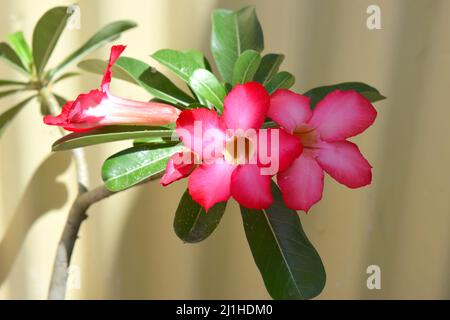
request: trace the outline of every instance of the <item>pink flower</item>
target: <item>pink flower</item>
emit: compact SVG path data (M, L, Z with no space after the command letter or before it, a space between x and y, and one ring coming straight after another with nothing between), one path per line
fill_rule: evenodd
M92 90L88 93L79 95L75 101L68 101L63 107L60 115L56 116L44 116L44 124L60 126L67 130L77 132L90 130L107 125L165 125L175 122L180 112L177 108L167 104L152 102L143 102L126 99L114 96L109 91L109 85L111 81L111 68L126 47L119 45L112 47L109 62L101 84L101 89Z
M370 164L362 155L356 145L345 139L360 134L374 122L377 112L367 99L353 90L344 92L337 90L332 92L319 102L313 111L311 111L309 98L288 90L277 90L271 97L271 105L267 115L287 131L300 139L305 150L292 164L288 169L278 174L277 181L282 193L285 204L292 209L308 211L310 207L321 199L323 189L324 171L340 183L352 188L357 188L370 184L372 177Z
M293 136L280 129L260 129L266 117L270 102L270 97L262 85L255 82L251 82L243 85L237 85L224 99L224 115L220 116L214 111L203 108L183 111L177 121L176 132L188 150L173 156L168 163L165 175L161 180L161 184L165 185L189 175L188 186L189 192L193 199L207 210L216 203L228 200L231 196L239 203L248 208L260 209L267 208L273 201L270 187L271 177L279 171L287 168L295 158L299 156L302 150L301 142ZM276 162L276 172L264 171L273 168ZM194 163L201 161L198 166Z

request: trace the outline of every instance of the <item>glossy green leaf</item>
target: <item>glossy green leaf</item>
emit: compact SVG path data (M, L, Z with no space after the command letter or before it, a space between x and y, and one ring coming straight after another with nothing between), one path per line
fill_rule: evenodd
M295 82L295 78L291 73L284 71L277 73L265 86L270 95L278 89L287 89L291 88L294 84Z
M137 26L136 22L125 20L113 22L103 27L98 31L85 43L79 48L62 61L59 65L50 71L50 78L51 78L62 69L71 63L82 58L94 50L114 40L118 39L121 33Z
M104 143L125 140L150 137L171 137L173 133L173 130L161 127L131 126L107 126L101 128L92 130L85 132L79 132L68 134L55 142L52 147L52 151L60 151Z
M194 101L194 99L180 89L164 75L142 61L128 57L120 57L112 68L113 76L126 81L139 85L152 95L155 97L172 104L186 106ZM99 74L103 74L107 65L106 61L94 59L83 61L78 66L84 70Z
M191 104L186 108L191 109L190 105L200 105L210 109L214 108L214 106L206 99L201 95L200 95L193 90L189 84L187 86L191 93L195 98L196 102L191 103Z
M161 144L165 142L165 140L161 137L151 137L147 138L138 138L133 140L133 145L135 146L147 144Z
M154 96L162 100L175 104L180 104L185 106L193 102L195 100L180 89L165 76L154 68L148 65L143 62L133 58L124 57L119 59L117 65L122 68L130 74L136 82Z
M212 69L211 65L209 61L205 56L204 58L204 66L205 66L204 68L211 72L213 72Z
M3 133L6 127L13 119L25 106L34 96L33 96L24 100L6 111L0 115L0 138Z
M246 7L236 11L232 11L221 9L215 10L212 15L212 27L211 50L220 73L225 82L232 83L233 72L235 63L240 55L246 50L251 49L260 52L264 49L264 42L262 29L257 17L254 7Z
M17 54L10 46L10 45L5 42L1 42L0 45L0 58L3 59L9 64L17 70L21 72L26 75L28 75L29 74L27 68L23 65L21 60Z
M233 86L229 83L225 83L223 84L227 93L229 93L233 88Z
M206 69L204 55L200 52L195 50L184 51L180 51L169 49L163 49L156 52L151 57L168 68L186 82L188 82L195 70L200 69Z
M252 81L255 74L261 62L261 57L259 53L253 50L247 50L241 54L237 60L234 66L232 84L234 86L238 84L243 84L247 82Z
M26 68L29 72L31 70L31 66L33 62L33 60L31 50L29 46L24 37L23 32L19 31L9 35L8 38L10 44L13 49L17 54L22 63Z
M326 279L325 271L320 257L306 236L297 213L293 210L287 208L283 203L281 193L277 186L272 182L272 191L274 198L274 202L267 210L253 210L240 207L247 239L255 261L263 278L266 288L273 299L309 299L318 295L324 287Z
M123 190L153 177L158 176L165 171L168 159L175 153L182 150L184 146L163 147L157 148L150 146L143 145L129 148L118 153L108 158L104 163L102 169L102 178L109 191L118 191Z
M186 190L179 203L175 216L173 225L176 234L184 243L194 243L202 241L212 234L218 225L225 211L227 202L222 202L218 203L212 207L207 212L196 202L192 198L187 190Z
M279 70L280 66L284 59L284 55L271 53L264 56L261 61L260 65L254 77L254 80L266 86L271 80Z
M32 50L33 54L33 58L38 74L41 74L49 59L64 29L69 18L73 12L66 7L56 7L47 11L40 19L37 23L33 32Z
M185 108L188 109L204 108L206 108L208 107L200 103L196 102L195 102L190 104Z
M333 85L325 86L314 88L303 94L311 98L311 108L313 109L319 101L323 99L327 94L335 90L339 90L343 91L354 90L366 97L370 102L374 102L386 99L378 90L364 83L358 82L347 82Z
M145 145L150 145L155 146L157 145L162 147L165 146L173 146L179 143L179 140L173 141L169 138L159 137L152 137L146 138L148 137L144 138L138 138L133 140L133 144L134 146Z
M211 72L205 69L197 69L192 75L189 79L189 84L192 89L197 95L201 96L215 106L219 111L223 111L223 101L226 95L226 92L224 87Z

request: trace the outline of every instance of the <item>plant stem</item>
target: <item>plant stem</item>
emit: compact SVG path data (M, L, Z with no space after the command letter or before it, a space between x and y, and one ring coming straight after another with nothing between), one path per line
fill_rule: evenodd
M77 239L79 230L82 223L87 217L86 213L90 206L95 203L112 195L114 192L107 190L105 186L101 186L94 189L80 193L72 204L61 238L58 244L54 264L48 296L48 300L62 300L65 298L68 275L68 270L74 246Z
M94 189L80 193L72 204L61 238L58 244L57 250L54 262L53 272L51 278L48 299L51 300L62 300L65 298L68 275L68 268L70 264L71 258L75 243L78 238L78 233L82 223L87 217L87 210L94 204L112 195L119 193L128 189L121 190L116 192L110 191L103 185ZM161 177L163 173L160 173L132 187L135 187Z

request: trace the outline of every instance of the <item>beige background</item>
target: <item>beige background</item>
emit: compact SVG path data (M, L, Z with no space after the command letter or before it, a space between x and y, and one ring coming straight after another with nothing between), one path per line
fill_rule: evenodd
M450 129L450 107L448 100L450 85L450 18L450 1L391 0L293 1L195 1L81 0L81 30L66 30L50 63L55 63L82 42L100 26L117 19L134 19L140 27L127 33L119 42L129 45L126 54L150 62L149 54L161 48L209 50L210 12L214 7L237 8L246 4L255 4L264 29L267 51L283 52L287 56L282 68L295 74L297 81L295 88L301 92L315 86L346 81L362 81L377 87L389 99L376 104L379 114L375 125L355 140L375 169L372 186L357 190L350 190L327 178L324 198L307 216L301 215L305 229L321 255L327 271L327 286L319 298L402 298L450 299ZM68 297L74 299L115 298L268 298L246 242L237 205L232 200L220 226L208 240L196 245L183 245L172 230L173 215L186 184L181 182L164 189L155 182L117 195L92 208L76 245L73 262L81 272L81 289L69 289ZM67 152L49 155L51 143L59 137L58 130L43 125L36 104L30 104L7 130L0 141L0 298L45 299L55 248L68 208L67 202L75 196L74 171ZM50 7L71 1L2 0L0 4L0 38L5 39L8 33L22 27L28 39L39 16ZM93 186L100 183L99 169L104 158L129 144L118 143L87 148ZM56 90L69 98L99 85L100 78L92 74L60 84ZM137 99L149 99L148 95L140 88L115 80L111 88L116 94ZM366 7L371 4L381 5L382 30L369 31L366 27ZM380 265L382 273L382 289L371 291L366 288L366 267L372 264ZM19 99L1 99L0 111ZM2 64L0 78L10 77L14 74ZM95 52L94 57L107 58L107 48Z

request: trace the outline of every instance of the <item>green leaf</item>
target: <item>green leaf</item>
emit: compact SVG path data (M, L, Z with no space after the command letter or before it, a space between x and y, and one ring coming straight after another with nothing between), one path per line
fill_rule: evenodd
M253 50L247 50L240 55L236 62L234 66L232 84L234 86L238 84L243 84L247 82L252 81L255 74L261 62L261 57L259 53Z
M48 103L48 101L49 100L45 99L38 98L40 103L40 111L42 115L50 115L51 113ZM53 93L53 95L57 102L60 108L61 108L66 104L67 100L63 97L55 93Z
M197 69L192 75L189 79L189 84L192 89L196 94L201 96L208 101L214 105L219 111L223 111L223 101L226 95L226 92L224 87L211 72L205 69Z
M272 128L279 128L279 126L276 122L272 121L265 121L262 126L263 129Z
M204 58L204 63L205 69L206 69L211 72L213 72L212 69L211 65L209 61L205 56Z
M295 82L295 78L291 73L284 71L277 73L265 86L270 95L278 89L287 89L291 88L294 84Z
M2 98L10 95L20 91L23 91L23 89L10 89L12 90L7 90L0 92L0 98Z
M23 65L21 60L17 54L7 43L1 41L0 46L0 58L4 59L4 60L17 70L28 76L29 74L27 68Z
M67 103L67 99L66 99L60 95L59 95L55 93L53 93L54 96L56 100L61 108Z
M246 50L251 49L260 52L264 49L264 42L262 29L257 17L254 7L246 7L236 11L232 11L220 9L214 11L212 15L212 27L211 50L220 73L224 81L230 83L232 82L233 71L235 63L240 55Z
M32 46L33 58L38 74L41 74L49 59L64 29L69 18L73 12L66 7L56 7L47 11L36 24L33 34Z
M44 99L39 96L38 95L38 100L40 104L40 111L41 115L46 116L46 115L50 115L51 113L49 105L46 99Z
M233 86L229 83L224 83L224 86L227 93L229 93L233 88Z
M208 108L208 107L200 103L196 102L189 104L186 109L190 109L203 108Z
M102 178L108 190L113 191L121 191L139 183L157 176L164 172L166 167L167 162L170 157L177 152L181 151L184 147L180 146L156 148L152 146L143 145L129 148L118 153L108 158L104 163L102 169Z
M333 85L318 87L312 89L303 94L311 98L311 109L314 109L317 103L325 97L329 93L335 90L339 90L343 91L354 90L362 95L367 98L370 102L374 102L386 99L378 90L364 83L358 82L347 82Z
M11 108L0 115L0 138L3 133L6 127L13 119L23 108L34 96L31 96Z
M10 80L8 80L0 79L0 86L24 86L28 83L18 81Z
M107 66L108 62L103 60L97 59L88 59L80 62L77 66L81 69L85 71L101 75L103 75ZM113 77L119 79L129 82L136 85L139 85L135 79L131 76L130 76L128 72L117 66L117 63L111 67ZM117 60L119 60L124 57L122 57Z
M133 126L108 126L92 130L85 132L79 132L68 134L55 142L52 147L52 151L61 151L98 144L117 141L151 137L171 137L173 133L173 130L167 128L159 127Z
M168 138L158 137L152 137L148 138L138 138L133 140L133 145L135 146L144 145L161 146L161 147L165 146L165 147L169 146L173 146L179 143L179 140L173 141L172 140Z
M218 203L212 207L206 212L203 207L193 200L188 191L186 190L179 203L175 216L173 225L176 234L184 243L194 243L202 241L212 234L218 225L225 211L227 202L222 202Z
M164 101L175 104L180 104L185 106L195 101L194 99L180 89L165 76L154 68L151 67L143 62L133 58L124 57L119 59L117 65L122 68L130 74L136 82L154 96Z
M177 105L187 106L195 100L180 89L164 75L142 61L128 57L120 57L112 68L113 76L126 81L139 85L152 95L155 97L167 102ZM106 61L95 59L82 61L78 66L84 70L99 74L103 74L107 65Z
M280 66L284 59L284 55L271 53L264 56L261 61L260 65L254 77L254 80L266 86L271 80L278 71Z
M107 43L115 40L119 38L121 33L137 26L135 22L127 20L113 22L103 27L98 31L85 43L79 48L62 61L59 65L50 71L50 78L51 78L62 69L71 63L75 61L80 59L91 52Z
M180 51L169 49L163 49L154 53L151 57L160 63L165 66L176 74L187 83L195 70L200 69L206 69L204 55L200 52L195 50L184 51Z
M19 31L8 36L8 39L13 49L17 54L21 61L28 71L30 72L33 61L31 50L29 46L24 37L23 32Z
M309 299L318 295L324 287L326 278L325 271L319 255L311 244L302 228L298 214L293 210L287 208L283 203L280 191L272 181L272 191L274 198L274 202L267 210L253 210L240 207L247 239L255 261L263 278L266 288L273 299Z
M188 87L191 93L195 98L196 102L191 103L191 104L186 108L191 109L193 108L190 106L194 106L194 108L196 108L195 105L199 105L206 108L211 109L215 107L207 100L201 95L200 95L193 91L193 89L188 84Z
M80 75L80 73L76 72L67 72L63 74L54 80L53 83L57 83L63 80Z

